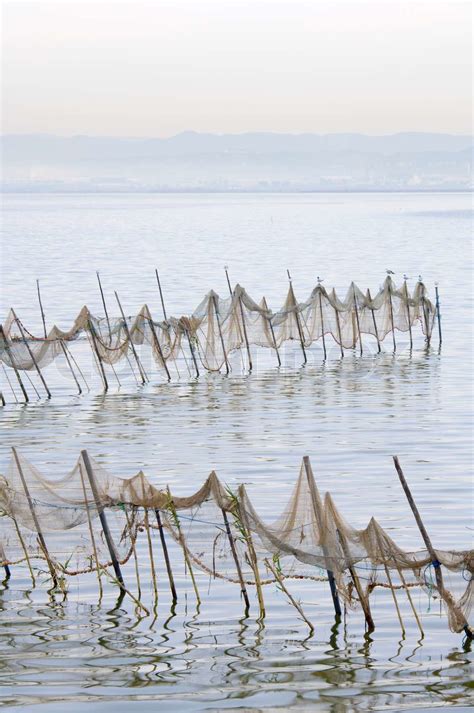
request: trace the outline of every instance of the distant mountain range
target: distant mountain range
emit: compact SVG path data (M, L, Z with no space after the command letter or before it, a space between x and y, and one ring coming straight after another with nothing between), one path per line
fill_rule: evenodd
M24 135L6 135L0 138L3 191L63 192L68 191L116 192L250 191L401 190L470 190L472 186L473 136L424 133L402 133L384 136L370 136L358 134L279 134L266 132L222 135L185 132L169 138L123 138L83 136L65 137L38 134Z

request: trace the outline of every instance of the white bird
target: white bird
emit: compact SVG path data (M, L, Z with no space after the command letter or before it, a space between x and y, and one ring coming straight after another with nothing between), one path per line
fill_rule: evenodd
M391 270L387 269L386 272L389 275L393 275L396 273Z

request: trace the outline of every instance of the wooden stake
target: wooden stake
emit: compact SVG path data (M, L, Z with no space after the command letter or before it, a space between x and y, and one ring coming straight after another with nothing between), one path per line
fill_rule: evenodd
M414 349L413 348L412 328L411 325L411 318L409 302L409 298L407 284L407 279L405 278L404 284L405 292L406 306L408 326L409 330L410 346L410 350Z
M149 523L148 512L148 508L144 506L144 522L147 538L150 562L151 571L151 575L155 600L156 603L158 600L158 593L156 573L155 565L154 560L152 543L151 534Z
M405 629L401 615L401 614L393 585L392 580L383 549L383 543L379 532L377 528L375 528L375 532L378 545L380 550L382 561L390 588L392 596L403 635L405 634Z
M429 536L424 525L402 470L397 456L393 456L394 465L406 496L412 511L430 557L434 569L437 588L441 597L445 599L445 591L440 561L439 563L437 556ZM466 634L470 639L474 638L474 633L466 621L463 628Z
M46 339L47 338L47 334L45 318L41 297L39 280L38 279L36 280L37 286L37 293L42 319L44 334L44 338Z
M375 628L370 609L369 599L364 592L358 576L352 563L351 562L351 557L349 547L344 533L338 529L337 532L346 562L346 564L352 579L360 601L363 611L368 630L371 631Z
M111 328L109 317L106 304L105 298L102 287L99 273L97 270L96 274L99 286L102 302L107 322L109 334L110 342L112 341L112 337Z
M124 506L124 511L127 523L128 533L129 531L132 551L134 560L135 572L137 584L137 597L140 601L141 597L141 584L139 570L138 558L136 548L136 532L134 537L132 530L132 523L129 517L126 504Z
M392 284L392 280L390 279L388 291L389 299L390 314L392 330L393 348L394 352L396 352L395 329L394 322L393 307L391 289Z
M325 339L324 326L323 313L322 302L321 289L319 292L319 299L320 317L321 321L322 337L324 360L326 360L327 356Z
M287 273L290 285L290 289L294 307L294 313L301 345L302 350L304 359L304 364L308 363L307 362L307 357L304 345L304 339L301 325L297 308L298 307L294 293L292 285L292 279L289 270L287 270Z
M12 450L18 472L23 486L30 511L40 546L46 559L53 583L55 588L58 586L58 581L56 571L48 551L46 544L34 506L23 472L16 448L12 447Z
M178 540L182 548L186 566L189 570L198 606L201 602L201 601L195 578L193 569L186 542L183 534L182 533L176 509L171 494L169 487L167 488L168 498L168 505L173 516L178 535Z
M13 309L12 308L12 313L14 317L21 334L22 340L26 347L30 357L37 372L44 387L47 394L48 399L51 399L51 394L45 380L43 376L33 353L27 340L21 323Z
M441 318L440 309L439 292L438 288L438 284L436 282L435 286L436 300L436 310L438 327L439 339L439 343L441 346L442 342Z
M281 360L278 347L277 345L271 316L264 317L267 319L272 337L273 344L276 354L279 368L281 365ZM268 306L265 297L263 299L264 308L268 313Z
M401 581L405 591L412 610L419 629L422 636L424 636L424 631L422 627L421 623L408 587L405 578L401 569L395 559L396 567Z
M25 403L29 402L29 398L21 378L10 348L7 337L5 333L2 325L0 325L0 336L4 339L5 348L10 359L11 364L16 376L25 399Z
M129 343L136 361L142 382L144 385L146 382L146 375L135 348L128 326L117 292L115 292L115 296L123 319L124 326Z
M342 340L342 336L340 322L339 312L335 306L334 308L338 333L339 342L341 354L341 358L344 358L344 352ZM335 299L335 294L333 291L334 297Z
M162 523L160 512L158 508L155 508L155 513L164 557L166 567L169 581L170 589L172 596L173 603L177 602L177 596L172 569L165 537L164 529Z
M11 578L11 573L10 568L8 564L4 564L3 566L5 573L5 579L7 580Z
M216 295L214 293L211 298L214 308L220 339L225 361L226 369L226 374L228 375L230 371L230 368L225 347L221 326L218 310L217 303Z
M63 341L62 339L58 339L70 370L73 376L75 382L78 389L78 393L80 394L82 393L82 389L74 371Z
M370 308L372 315L373 322L376 339L377 343L378 351L379 354L381 351L381 347L378 330L375 315L375 310L372 308ZM368 288L367 293L368 300L372 301L370 290Z
M227 266L224 267L230 298L231 296L232 307L234 307L233 300L234 294L232 290ZM236 316L240 340L247 342L246 335L245 333L245 338L241 329L240 322L238 316ZM245 364L241 349L240 347L240 352L242 364L242 369L245 370ZM243 323L243 311L240 305L241 319ZM248 355L249 353L249 349L247 349ZM235 315L235 310L233 310L233 311ZM250 356L249 358L249 364L250 362ZM238 303L240 304L240 299Z
M250 604L242 572L235 545L227 515L226 511L223 508L221 509L228 538L236 568L241 587L241 591L245 604L245 611L249 610Z
M79 470L84 498L84 502L87 514L89 532L91 540L96 567L97 574L99 587L99 595L101 598L103 594L103 590L101 578L101 571L95 539L92 524L90 513L89 506L85 485L82 469L82 465L79 461Z
M326 569L328 577L336 617L340 617L342 613L334 575L331 569L329 569L329 554L326 546L324 542L323 528L323 524L320 511L321 505L315 481L309 457L305 456L303 459L306 475L311 497L313 509L318 529L320 534L321 544L326 565Z
M29 570L32 581L33 586L35 586L35 580L31 563L28 553L27 549L26 544L22 535L18 524L14 516L10 515L14 523L18 538L22 547Z
M170 373L165 359L163 353L161 345L157 335L150 311L147 306L148 315L147 319L151 330L154 343L159 355L167 375L168 381L172 380L171 379Z
M185 332L188 342L193 361L196 373L196 377L198 378L199 376L199 370L196 357L194 346L193 346L191 337L188 329L186 329Z
M359 316L354 283L353 284L353 293L354 307L357 327L358 333L359 342L360 350L360 354L362 357L363 351L362 338L361 334Z
M245 320L241 295L237 298L239 299L240 310L241 316L242 321L243 331L246 347L248 357L249 369L249 373L251 372L253 367L251 354L246 325Z
M301 606L294 598L288 590L285 585L281 574L276 567L272 564L268 558L265 558L265 563L268 568L274 576L279 585L288 598L290 602L296 609L302 618L308 626L311 632L315 631L314 630L314 626L306 616Z
M239 511L238 514L243 530L248 550L249 558L249 563L254 574L260 613L260 619L265 618L265 609L262 586L258 566L258 561L249 524L245 510L241 507L239 501L238 506ZM239 494L241 494L243 486L239 486Z
M104 388L104 392L108 392L108 382L106 377L105 370L103 364L102 359L99 352L96 339L95 330L93 326L92 322L89 318L88 325L91 336L93 347L97 356L98 362L102 377L103 381Z
M112 562L116 578L121 589L125 590L124 582L121 571L112 537L105 514L104 508L100 500L95 478L89 456L86 450L82 450L81 454L92 492L99 517L106 542Z
M165 321L167 321L167 316L164 302L162 290L158 271L156 268L155 271L161 301L162 309Z

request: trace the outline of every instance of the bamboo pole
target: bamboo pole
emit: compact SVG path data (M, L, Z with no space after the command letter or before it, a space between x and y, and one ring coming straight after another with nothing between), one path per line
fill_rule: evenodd
M183 533L182 533L180 524L176 509L171 494L169 487L167 487L168 501L168 505L173 516L178 536L178 540L182 548L186 566L189 570L198 606L201 602L200 597L192 566L191 560Z
M363 353L362 337L361 335L359 315L356 296L354 283L352 283L353 291L353 297L355 314L358 333L360 352L361 357Z
M409 332L410 346L410 350L414 349L413 348L413 340L412 333L411 318L409 302L409 297L407 283L407 279L408 278L404 277L404 285L406 305L407 317Z
M8 564L4 564L3 566L5 573L5 580L7 580L11 578L11 573L10 568Z
M441 316L440 311L440 309L439 292L438 287L438 283L435 283L436 303L436 310L438 327L439 341L440 346L442 343Z
M23 472L17 451L15 447L12 447L12 451L26 497L34 525L37 533L38 541L46 559L53 583L55 588L58 586L57 574L49 553L40 525L34 506Z
M337 528L337 532L346 563L347 568L351 576L361 604L368 630L373 631L375 627L370 608L369 599L364 592L358 576L354 567L351 561L351 556L347 540L345 534Z
M441 569L441 565L438 559L430 538L427 532L404 475L397 456L393 456L394 463L398 476L410 506L430 557L435 573L436 584L440 595L444 600L446 597L444 585ZM466 634L470 639L474 638L474 633L466 621L463 628Z
M319 299L320 317L321 321L322 339L323 346L324 360L326 360L327 356L326 346L325 339L324 326L323 313L322 302L321 289L319 292Z
M96 274L99 286L102 302L105 314L108 327L110 341L111 343L112 339L111 327L108 313L104 294L100 278L99 272L97 270Z
M271 316L264 317L267 319L272 337L273 344L276 354L279 368L281 365L281 360L278 347L277 345ZM263 299L264 309L269 312L267 303L265 297Z
M393 306L391 289L392 285L392 280L390 279L388 290L389 299L390 315L392 331L393 347L394 352L396 352L395 328L394 321Z
M25 542L16 519L12 514L11 517L14 523L18 538L22 547L29 570L32 581L33 587L36 583L30 559Z
M281 574L276 567L272 564L268 558L266 558L265 563L268 568L274 576L279 585L288 598L291 604L293 605L309 628L312 633L314 631L314 627L310 620L306 616L301 606L294 598L286 587L284 583L283 578Z
M63 345L71 360L73 362L82 378L86 387L89 392L90 388L86 379L79 365L74 357L72 353L68 348L66 343L62 340L61 340Z
M374 307L373 309L371 306L370 310L371 310L374 328L377 343L378 353L382 352L381 351L381 347L378 330L376 320ZM370 290L368 288L367 293L368 300L372 301Z
M397 599L389 569L383 549L383 543L379 532L377 528L375 528L375 532L377 541L379 547L383 565L390 588L392 596L401 628L402 634L405 635L405 629Z
M140 578L139 569L138 559L136 547L136 531L133 535L132 526L133 522L131 522L129 516L126 505L124 505L124 511L127 523L127 527L130 537L132 552L134 560L135 573L137 584L137 597L140 601L141 597L141 582Z
M329 567L329 554L326 546L324 542L323 527L320 510L321 504L318 500L319 498L309 457L304 455L303 462L311 497L313 510L317 526L320 534L321 546L323 551L330 588L336 617L340 617L342 613L336 584L333 572Z
M102 597L103 591L101 576L101 572L97 549L93 530L88 501L82 469L82 465L79 461L79 470L84 499L85 508L86 508L89 532L91 540L96 567L99 589L99 596Z
M163 313L165 321L167 321L167 317L164 300L158 271L159 270L155 269L155 273L157 281L160 296L162 308Z
M241 593L245 603L245 611L249 610L250 604L247 591L243 577L242 571L238 557L233 536L231 530L226 511L224 508L221 509L223 517L227 535L229 542L232 554L235 564L240 584L241 589Z
M146 382L146 374L142 365L139 358L128 327L127 321L120 302L117 292L115 290L115 296L122 316L127 338L131 347L140 375L143 384L147 383Z
M241 496L243 486L239 486L239 490L238 513L242 527L248 550L250 565L254 574L260 613L260 619L265 618L265 607L263 595L263 591L258 566L258 561L249 524L245 510L240 505Z
M248 357L249 369L249 373L252 371L253 367L251 354L246 325L245 320L241 295L238 296L243 329L243 331L246 347Z
M301 346L304 359L304 364L308 363L307 362L307 357L304 345L304 339L302 329L300 322L298 311L298 305L297 305L292 284L292 279L289 271L287 268L287 273L290 285L290 291L293 302L295 319L297 326Z
M337 326L339 342L341 354L341 358L344 358L344 352L342 340L342 336L340 323L340 319L339 312L335 306L334 307L335 314L336 320L336 326ZM333 296L335 300L335 293L333 290Z
M12 313L15 319L17 325L20 331L21 336L24 343L35 368L38 374L47 394L48 399L52 398L51 397L51 393L42 374L38 364L34 355L26 338L26 336L21 323L16 314L12 308Z
M100 500L96 482L89 456L86 450L82 450L81 454L92 492L106 542L109 551L117 581L120 588L125 590L124 582L121 571L116 552L115 547L106 517L104 508Z
M93 348L97 356L98 363L102 378L104 387L104 392L108 392L108 382L106 377L105 370L103 364L102 359L99 352L96 339L95 330L93 326L92 321L88 318L88 325L93 345Z
M172 596L173 604L177 601L177 596L172 569L167 546L164 530L159 509L155 507L155 514L158 526L159 533L166 567L170 588Z
M58 339L60 344L67 363L72 374L75 382L78 389L78 393L80 394L82 393L82 389L74 371L63 341L62 339Z
M148 512L148 508L144 506L144 523L146 532L149 555L150 561L151 575L153 587L155 602L156 604L158 601L158 593L156 573L153 550L150 527L149 522Z
M18 403L18 399L14 390L11 382L5 367L4 363L3 362L1 363L3 371L7 380L7 382L14 397L16 403Z
M36 281L37 285L37 292L38 298L41 314L45 339L47 338L47 334L45 318L45 314L43 308L41 297L40 286L38 278Z
M0 391L0 401L2 406L5 406L6 404L5 397L4 399L3 393L4 392Z
M188 342L196 373L196 376L198 379L199 375L199 370L197 361L195 351L190 334L188 329L186 327L185 332Z
M226 351L223 337L221 325L218 311L216 295L212 294L211 298L214 308L218 329L222 348L225 361L226 369L226 374L228 375L230 371L230 368Z
M4 339L5 348L10 359L11 364L16 376L23 394L25 401L25 403L29 402L29 398L21 378L12 353L7 337L5 333L2 325L0 325L0 336Z
M426 346L429 347L431 339L431 329L429 324L427 315L426 311L425 296L425 287L420 274L418 282L421 287L421 303L423 315L423 318L425 326L425 332Z
M224 267L227 283L233 309L235 315L234 294L232 289L227 266ZM240 340L245 341L243 334L238 316L236 315L237 324L239 333ZM240 348L240 353L242 364L242 369L245 370L245 364L243 356L241 346ZM243 310L241 310L242 318L243 321Z
M172 380L171 379L170 373L165 359L163 353L162 348L160 342L156 333L155 327L148 306L147 308L148 314L147 318L150 328L155 346L163 365L166 372L168 381Z
M396 567L401 581L411 607L421 635L424 636L424 631L422 627L421 623L408 587L402 570L399 566L396 560L395 561Z

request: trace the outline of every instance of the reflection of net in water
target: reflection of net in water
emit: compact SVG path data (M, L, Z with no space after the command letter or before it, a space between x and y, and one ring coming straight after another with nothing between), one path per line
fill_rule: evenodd
M70 329L64 332L54 325L46 338L33 337L11 309L4 326L0 346L0 362L14 370L21 386L21 372L41 371L59 356L65 357L80 391L83 374L69 348L81 335L85 335L106 389L108 384L105 366L111 367L125 360L135 365L136 377L144 383L148 377L143 365L143 356L148 349L159 373L169 379L177 368L177 361L183 357L191 373L230 371L230 354L240 349L246 351L248 367L252 369L252 347L273 349L278 365L281 361L279 350L285 342L293 341L300 346L304 362L307 358L306 350L320 339L326 357L326 338L330 336L341 350L358 348L363 351L362 335L369 335L375 339L379 351L384 340L390 333L396 349L395 332L407 333L413 345L413 330L418 324L429 344L439 308L429 300L424 284L420 281L410 295L406 281L399 290L389 275L380 291L372 298L369 290L364 294L353 282L344 300L339 299L334 289L329 292L320 284L315 287L307 301L298 304L291 283L284 307L275 313L268 309L265 297L258 304L238 284L229 298L223 299L211 290L190 317L172 318L160 322L154 321L146 304L135 317L111 320L94 317L84 306ZM28 397L22 385L24 398Z
M138 601L130 591L131 571L139 572L138 544L142 543L150 558L152 585L157 590L154 561L164 560L173 599L177 596L173 576L177 556L184 563L199 599L194 570L205 572L209 577L236 583L248 607L248 587L255 587L262 616L264 612L263 586L274 582L291 598L288 586L289 580L308 579L329 581L336 611L341 601L350 606L361 606L369 628L374 626L369 604L371 593L378 587L390 588L399 617L398 596L406 596L419 623L411 592L414 586L434 591L445 604L451 629L455 631L469 631L467 623L472 607L474 551L433 550L429 540L425 540L426 549L414 552L402 550L373 517L365 529L354 529L340 514L329 492L322 498L315 483L309 460L305 458L291 496L281 515L268 525L259 517L244 486L234 492L223 486L213 471L198 491L189 497L177 497L167 489L154 488L142 472L127 480L112 476L83 451L72 471L59 481L46 478L15 450L7 473L0 486L0 502L5 515L2 519L2 564L13 569L20 563L29 565L33 577L38 568L46 570L58 587L67 588L66 578L94 572L106 579L112 579ZM446 588L441 575L441 567L457 580L456 596ZM436 575L427 579L428 571Z

